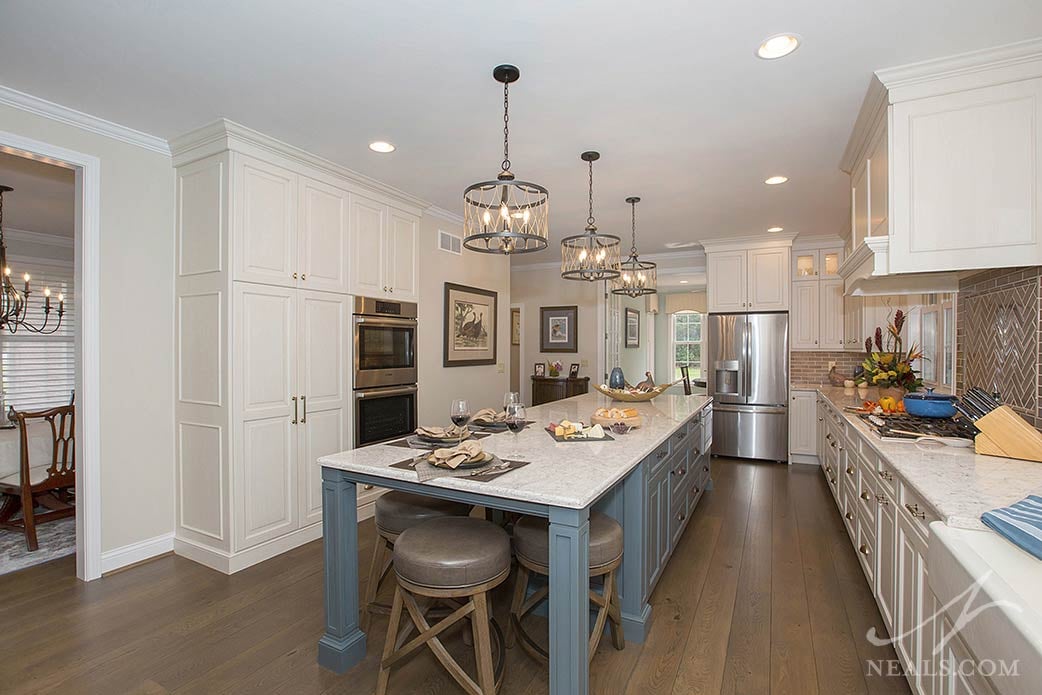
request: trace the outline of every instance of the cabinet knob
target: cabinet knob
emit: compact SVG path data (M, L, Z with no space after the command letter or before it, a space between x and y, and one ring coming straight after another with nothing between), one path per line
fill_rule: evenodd
M844 516L847 520L852 521L854 518L854 514L848 511L844 515Z
M863 500L868 501L871 499L871 495L866 491L863 491L860 496Z
M298 273L294 272L292 275L293 280L298 278Z
M866 556L868 556L870 551L867 545L868 544L861 544L858 549L860 553L861 553Z
M371 484L366 484L362 486L364 490L372 490L375 486Z
M301 280L304 281L306 280L306 275L302 273L300 277Z

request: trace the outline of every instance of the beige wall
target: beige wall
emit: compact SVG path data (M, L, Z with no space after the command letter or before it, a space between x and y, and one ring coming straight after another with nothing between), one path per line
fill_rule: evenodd
M523 306L521 384L523 401L531 404L531 378L534 363L557 359L562 362L566 371L570 363L587 361L587 366L580 367L580 376L589 376L592 383L599 383L604 380L596 373L598 350L598 292L603 291L603 284L563 280L557 268L543 268L536 270L514 270L510 274L512 302ZM540 306L578 305L578 353L541 353L540 348Z
M98 157L101 161L100 258L101 331L100 460L80 465L101 465L102 552L174 531L173 450L173 283L174 171L168 157L7 106L0 106L0 130Z
M418 370L418 417L421 424L448 424L448 413L451 400L458 398L467 398L473 410L485 407L501 408L504 394L509 390L510 322L510 273L508 257L475 253L464 249L462 255L456 255L437 249L438 229L462 235L461 223L427 213L421 218L420 227L418 334L419 357ZM446 281L497 292L497 365L491 365L444 368L444 285Z
M646 305L647 301L644 297L633 298L622 296L620 304L621 317L620 344L620 366L622 367L627 383L636 384L644 380L648 362L647 357L651 339L648 334ZM640 336L639 347L633 348L626 348L626 316L624 311L628 308L638 311L640 321Z

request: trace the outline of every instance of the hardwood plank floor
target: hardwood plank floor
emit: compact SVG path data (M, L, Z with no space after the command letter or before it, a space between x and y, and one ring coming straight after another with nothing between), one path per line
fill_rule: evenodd
M865 659L896 659L892 649L871 647L864 632L883 624L831 496L818 468L713 459L714 490L705 493L652 598L653 618L646 642L617 651L603 638L591 668L591 693L643 695L705 693L777 694L908 693L903 677L866 677ZM222 693L371 694L387 622L382 615L373 620L367 659L343 677L319 668L315 661L322 624L322 543L315 542L229 577L177 557L165 557L85 585L74 580L74 558L66 558L0 577L0 617L6 633L0 645L0 691L15 693L139 693L148 695ZM391 674L390 693L447 695L461 692L425 649ZM502 695L542 695L547 693L546 670L516 648L508 650ZM469 669L473 660L457 631L446 638L447 647ZM507 581L494 595L496 619L503 625L513 581ZM361 525L360 556L366 568L375 533L371 521ZM545 622L533 617L531 632L545 631Z

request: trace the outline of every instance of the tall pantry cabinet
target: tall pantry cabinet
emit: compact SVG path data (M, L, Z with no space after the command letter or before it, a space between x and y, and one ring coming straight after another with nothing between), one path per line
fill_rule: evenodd
M224 120L172 142L177 185L175 334L176 338L176 552L229 574L321 536L321 471L316 458L351 448L351 296L358 282L352 273L356 244L351 221L374 209L385 224L370 228L379 244L392 244L403 267L383 262L380 272L397 279L395 295L407 300L415 291L415 248L420 208L416 201L282 143ZM359 508L372 504L377 490L360 493Z

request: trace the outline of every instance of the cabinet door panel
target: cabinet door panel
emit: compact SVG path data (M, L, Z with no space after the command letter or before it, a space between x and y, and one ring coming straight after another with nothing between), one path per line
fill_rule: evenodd
M298 475L300 490L300 525L304 526L320 521L322 517L322 489L321 466L317 463L320 457L344 451L350 448L346 433L347 417L346 408L330 408L317 411L310 411L310 406L306 421L302 426L302 439Z
M726 312L743 311L747 309L746 251L735 251L733 252L715 252L708 255L708 274L709 284L707 289L709 310L713 312Z
M293 173L262 161L242 156L238 161L236 181L238 193L236 200L237 212L234 237L235 279L293 287L297 282L293 274L297 272L297 178Z
M386 264L386 243L387 207L353 194L351 201L351 256L350 260L352 293L367 296L382 296L386 294L383 288L387 285L384 277Z
M877 502L876 535L876 579L874 591L884 624L891 635L895 635L895 604L896 574L896 534L894 500L886 493L880 493L885 502Z
M818 348L819 336L819 282L815 280L792 282L793 305L790 317L791 329L791 349L796 350L813 350Z
M295 466L296 433L289 419L284 416L243 421L242 426L242 485L240 498L242 505L241 537L237 545L240 549L284 534L297 528L296 502L296 473Z
M819 287L820 291L819 296L820 311L818 347L821 349L836 350L844 349L844 307L843 280L839 280L822 280Z
M295 395L296 327L295 291L260 285L237 283L235 289L235 354L239 355L236 368L239 381L239 410L243 418L259 417L290 416L292 408L291 396Z
M388 267L387 280L392 296L402 300L413 300L417 299L418 257L418 222L416 218L393 210L390 216L390 231L388 237Z
M789 266L790 250L786 248L774 248L770 249L753 249L748 251L748 304L750 309L757 311L772 311L787 310L789 306Z
M794 392L791 397L790 420L790 450L791 454L817 455L818 430L816 396L815 392Z
M873 140L869 154L869 216L868 229L871 236L887 236L889 184L889 176L888 145L886 119L882 119L877 132Z
M348 192L313 180L302 178L300 188L300 255L301 287L343 293L348 292L348 244L349 196Z

